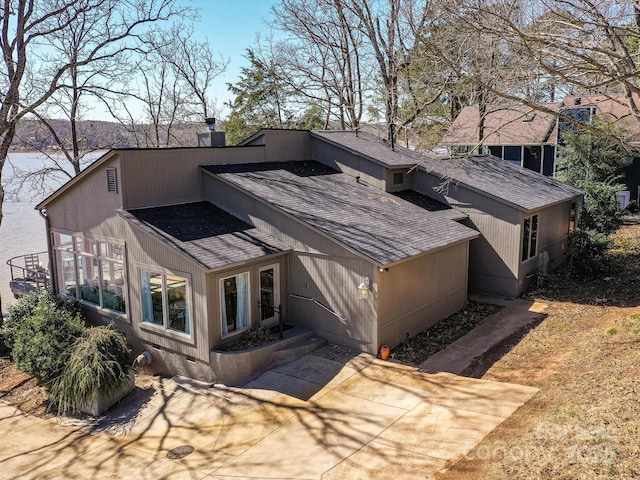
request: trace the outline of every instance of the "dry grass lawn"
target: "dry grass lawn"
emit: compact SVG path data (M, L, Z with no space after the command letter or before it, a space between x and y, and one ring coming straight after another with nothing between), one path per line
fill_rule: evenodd
M540 389L538 394L489 435L465 457L450 465L449 469L439 476L439 480L504 479L594 479L598 478L637 479L640 475L640 226L627 226L618 233L615 248L609 255L602 271L587 278L572 279L557 271L543 288L529 295L548 304L548 317L494 363L482 378L534 386Z

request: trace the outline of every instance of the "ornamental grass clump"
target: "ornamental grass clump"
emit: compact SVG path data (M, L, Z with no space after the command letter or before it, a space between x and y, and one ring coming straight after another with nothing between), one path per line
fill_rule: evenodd
M111 395L123 386L129 380L130 360L130 352L123 334L117 331L110 325L89 328L78 338L70 351L64 357L65 367L60 376L53 380L50 390L50 398L56 404L59 415L79 413L82 409L91 404L98 394Z

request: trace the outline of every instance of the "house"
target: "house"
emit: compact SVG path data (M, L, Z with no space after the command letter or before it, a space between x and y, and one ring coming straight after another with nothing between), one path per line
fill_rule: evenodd
M95 323L114 322L126 335L136 354L146 349L153 354L153 371L212 381L228 378L216 360L217 348L231 342L252 326L277 324L282 318L288 324L307 328L336 344L375 354L383 344L394 346L464 306L469 288L517 296L535 271L557 264L565 253L571 210L581 192L549 179L514 167L515 178L510 180L491 157L479 157L454 172L452 160L437 161L398 146L393 150L374 136L355 132L315 132L292 130L262 130L236 147L156 149L120 149L110 151L36 207L46 216L52 278L57 293L80 299L87 315ZM448 181L448 192L432 189Z
M573 127L570 123L552 114L534 110L522 104L491 105L483 118L483 138L480 142L480 117L478 105L464 107L443 138L441 144L455 154L466 154L471 152L490 154L514 164L551 177L556 173L557 144L562 144L562 133ZM625 140L631 144L640 144L640 123L636 117L630 113L627 101L623 96L589 95L567 97L560 102L546 103L541 106L552 112L560 112L582 123L590 123L595 115L609 122L613 127L625 132ZM620 193L623 208L632 200L638 200L640 189L640 155L623 172L623 182L627 187L627 191Z

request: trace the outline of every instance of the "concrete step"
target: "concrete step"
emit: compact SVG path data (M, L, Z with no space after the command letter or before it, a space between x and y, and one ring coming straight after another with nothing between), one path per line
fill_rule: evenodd
M314 334L314 335L308 337L291 344L283 346L282 348L274 352L272 356L272 365L277 365L298 359L309 353L318 349L326 345L328 341L324 338Z

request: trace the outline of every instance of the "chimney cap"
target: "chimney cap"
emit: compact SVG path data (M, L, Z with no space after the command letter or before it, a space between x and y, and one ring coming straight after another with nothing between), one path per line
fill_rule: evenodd
M217 120L213 117L206 117L205 120L205 122L207 126L210 131L215 131L215 122Z

